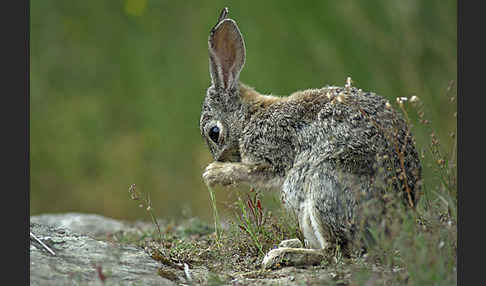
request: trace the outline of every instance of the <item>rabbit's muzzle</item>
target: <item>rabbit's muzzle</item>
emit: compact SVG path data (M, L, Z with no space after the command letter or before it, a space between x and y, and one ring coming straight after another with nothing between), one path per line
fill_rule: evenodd
M233 148L229 149L223 149L215 159L215 161L224 162L241 162L241 155L238 148Z

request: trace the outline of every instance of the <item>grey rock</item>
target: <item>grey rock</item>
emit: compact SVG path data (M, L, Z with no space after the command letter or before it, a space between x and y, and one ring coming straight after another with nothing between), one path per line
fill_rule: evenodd
M30 222L56 227L68 229L78 233L96 237L102 236L106 234L128 229L127 228L126 224L116 220L95 214L67 213L61 214L44 214L31 217Z
M96 215L68 214L64 215L44 215L31 218L30 231L39 239L54 251L55 255L51 254L38 243L31 239L30 246L30 285L176 285L175 283L158 275L158 269L162 266L158 262L152 259L142 248L133 246L120 244L96 239L90 236L118 230L123 227L123 223ZM103 283L101 277L105 278Z

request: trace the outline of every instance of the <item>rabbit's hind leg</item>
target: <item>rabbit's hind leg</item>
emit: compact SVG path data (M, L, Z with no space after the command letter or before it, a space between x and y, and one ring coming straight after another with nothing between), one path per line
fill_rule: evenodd
M305 239L305 245L309 248L304 248L299 239L291 239L282 241L279 245L279 247L268 252L264 258L262 264L264 268L275 268L278 264L289 266L315 265L320 263L324 257L324 253L323 250L327 248L328 244L324 238L323 233L324 232L321 221L318 218L316 209L311 200L306 200L304 203L299 222Z

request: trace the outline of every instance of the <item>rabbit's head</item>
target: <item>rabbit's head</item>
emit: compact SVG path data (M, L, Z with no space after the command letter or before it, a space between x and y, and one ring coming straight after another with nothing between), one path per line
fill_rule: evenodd
M216 25L211 30L208 41L209 49L209 69L211 77L211 85L208 89L202 108L200 120L200 128L201 134L206 141L213 156L216 161L230 161L235 162L240 160L238 141L241 130L242 124L239 111L241 106L239 95L239 75L245 61L245 47L243 39L235 21L226 17L228 9L224 8L220 16Z

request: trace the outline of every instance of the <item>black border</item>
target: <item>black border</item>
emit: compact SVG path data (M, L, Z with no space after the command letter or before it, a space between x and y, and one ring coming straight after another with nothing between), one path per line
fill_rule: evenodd
M486 45L484 45L484 11L479 5L473 6L480 1L464 1L458 0L457 61L458 85L458 115L457 119L458 135L458 218L457 279L459 285L484 285L484 244L485 238L483 234L486 202L483 198L485 186L481 179L485 177L484 164L484 157L486 143L483 139L485 107L481 102L485 96L485 90L484 86L486 82L484 70ZM462 4L467 2L467 6Z
M4 222L2 234L2 256L5 263L2 268L5 280L4 284L29 285L30 253L29 217L30 161L30 140L29 136L30 110L29 93L30 85L29 81L30 63L30 9L30 0L4 2L1 10L2 42L2 75L0 80L2 89L2 110L0 117L3 126L2 131L2 185L3 203L1 208L1 216ZM14 281L13 284L5 281Z
M3 70L1 78L2 88L2 110L0 119L3 123L2 136L2 179L3 203L1 209L4 224L2 234L2 242L4 265L2 273L17 285L29 285L30 254L29 225L29 216L30 160L29 153L30 149L29 126L30 118L29 87L29 72L30 68L29 37L30 21L29 0L13 1L3 3L1 19L2 28L2 50L3 60L1 66Z

